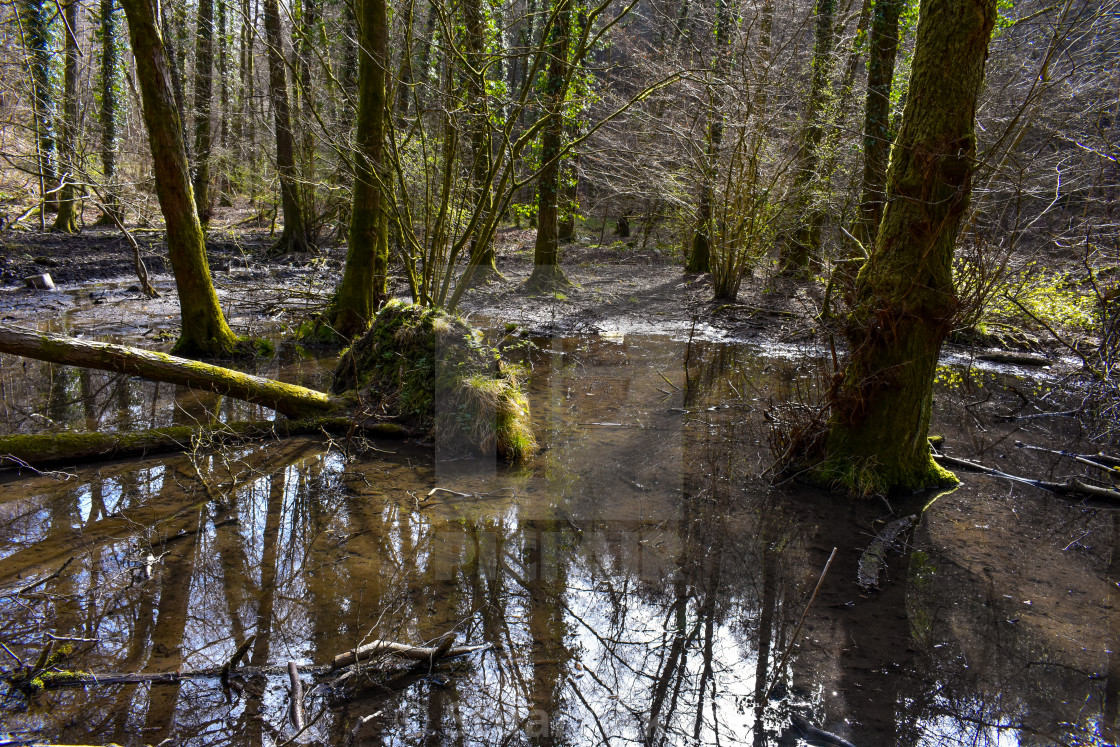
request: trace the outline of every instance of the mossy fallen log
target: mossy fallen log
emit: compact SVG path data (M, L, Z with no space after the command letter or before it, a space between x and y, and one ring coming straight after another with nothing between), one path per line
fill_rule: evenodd
M369 435L415 435L456 451L497 454L515 462L536 452L520 368L502 361L497 351L483 342L482 335L460 319L439 310L391 301L379 312L370 330L344 354L337 368L331 394L209 364L116 344L86 341L0 324L0 351L65 365L102 369L205 390L270 407L293 420L261 423L240 423L213 429L209 436L243 439L321 431L347 434L355 428ZM130 434L60 433L0 438L0 453L34 466L64 459L73 461L130 456L182 448L201 435L198 428L164 428Z
M211 426L176 426L131 432L61 432L0 436L0 467L17 468L29 465L38 468L61 464L73 464L110 459L139 457L151 454L191 449L197 444L219 445L268 438L281 438L322 433L344 436L353 433L371 437L392 438L405 438L415 435L413 431L399 424L388 422L359 423L349 417L336 416L293 420L251 421L215 424Z
M82 340L0 324L0 352L61 364L106 370L157 381L204 389L253 403L264 405L292 418L315 416L342 409L345 401L319 391L163 353L149 351L122 345Z

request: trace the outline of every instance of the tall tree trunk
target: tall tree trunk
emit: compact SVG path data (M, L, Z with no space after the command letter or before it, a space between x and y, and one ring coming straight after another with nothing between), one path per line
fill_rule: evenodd
M284 219L284 226L282 234L272 249L273 253L305 252L311 249L298 189L298 177L297 173L283 50L283 38L281 33L278 0L265 0L264 5L266 37L268 49L270 96L275 120L276 154Z
M209 222L212 213L210 188L210 162L212 141L211 124L211 102L213 86L213 0L198 0L196 44L194 101L194 159L193 187L200 220L204 226Z
M57 210L57 167L56 141L54 135L54 99L51 81L50 66L53 53L49 23L52 12L45 4L44 0L23 0L22 5L25 27L25 42L29 55L28 65L32 84L32 100L35 120L41 189L41 199L46 210Z
M492 163L492 134L489 108L486 103L486 83L485 76L490 51L487 44L487 22L481 0L465 0L461 6L465 31L465 63L463 73L468 116L469 137L472 149L471 190L473 201L486 217L493 211L493 194L487 182ZM489 240L479 241L476 235L471 241L469 262L474 268L470 271L475 282L488 280L498 274L493 243ZM486 221L480 220L480 227Z
M712 214L713 182L716 177L715 172L720 153L724 128L723 115L716 96L712 94L707 114L708 120L708 134L701 188L697 208L696 224L693 232L685 270L691 273L710 272L710 225ZM719 0L715 36L716 57L715 68L717 75L727 68L726 59L730 42L730 0ZM682 13L687 12L687 5L682 5Z
M182 328L180 338L172 350L183 356L229 356L234 353L239 341L226 322L213 284L206 256L204 238L192 192L180 122L169 79L165 54L151 0L122 0L129 26L137 76L141 90L145 121L152 153L157 195L165 221L169 256L178 292Z
M861 494L928 488L954 482L953 476L933 462L927 441L934 374L941 345L950 328L956 303L952 274L952 257L961 219L969 203L975 152L975 105L983 81L988 45L996 15L996 0L922 0L910 92L888 174L887 205L873 251L856 279L857 304L849 317L850 360L834 391L824 462L815 471L819 480Z
M876 0L873 14L868 65L868 87L864 123L864 167L859 221L856 235L866 248L874 244L884 208L886 175L892 138L889 126L890 99L899 39L899 16L905 4L904 0Z
M388 262L388 232L386 182L383 160L385 127L387 116L388 10L386 0L359 0L359 85L353 202L344 275L323 322L337 335L349 339L364 331L387 296Z
M394 115L402 122L407 118L410 107L411 96L413 84L413 60L416 40L414 29L415 0L409 0L404 22L404 37L395 98Z
M313 204L315 176L315 140L313 127L315 108L314 86L311 72L312 40L319 25L320 10L317 0L304 0L300 20L300 30L298 47L298 85L302 115L300 153L303 205Z
M561 162L560 154L563 146L564 116L563 107L567 92L568 59L572 0L556 0L556 9L546 48L549 60L545 94L548 121L543 128L541 158L545 163L538 180L538 228L534 251L534 270L528 281L530 289L544 290L557 286L565 286L570 284L558 264L558 228Z
M51 230L64 233L74 233L78 231L77 220L78 215L75 182L78 112L77 78L78 74L78 52L77 37L79 0L68 0L63 9L65 49L63 85L62 116L60 131L60 166L63 173L59 199L59 209Z
M231 90L230 71L230 57L232 41L230 8L229 0L217 0L217 24L218 46L217 74L220 88L219 97L220 112L218 116L220 124L219 141L219 156L216 160L216 167L218 171L218 204L223 207L232 207L232 198L233 186L230 173L232 162L229 151L230 120L235 118L235 113L231 110L230 97Z
M113 216L120 220L123 214L116 183L116 155L118 144L118 123L120 103L115 86L120 76L119 21L117 0L100 0L100 14L101 52L99 75L99 85L101 98L99 116L101 130L100 151L104 183L103 215L99 222L105 224L115 224Z
M190 147L193 143L187 136L186 126L184 86L183 80L186 64L186 11L185 4L176 5L170 0L151 0L157 7L159 18L158 27L161 31L165 52L164 57L169 76L170 85L180 128L180 134L188 162L191 158Z
M824 132L823 115L832 64L834 41L834 17L836 0L817 0L816 33L811 88L805 115L807 122L798 156L793 188L794 199L797 206L793 218L799 222L782 247L780 262L783 274L804 275L809 269L811 263L819 261L819 252L824 213L816 204L812 191L817 181L820 159L819 148Z

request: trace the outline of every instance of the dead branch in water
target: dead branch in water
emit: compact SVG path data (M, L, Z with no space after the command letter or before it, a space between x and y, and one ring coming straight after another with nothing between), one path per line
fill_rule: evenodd
M1078 495L1105 499L1112 501L1120 501L1120 491L1104 488L1089 484L1075 477L1071 477L1065 482L1057 482L1038 480L1008 473L989 467L979 463L942 454L934 453L933 458L944 466L961 468L1034 486L1062 495Z

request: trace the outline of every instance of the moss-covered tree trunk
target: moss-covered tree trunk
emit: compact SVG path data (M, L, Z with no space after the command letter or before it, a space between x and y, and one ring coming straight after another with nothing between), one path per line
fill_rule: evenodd
M38 155L41 198L46 209L57 209L57 193L56 146L53 117L54 109L53 87L51 83L50 62L53 54L49 22L54 9L48 7L45 0L22 0L21 5L24 27L24 44L28 53L28 65L32 86L32 102L34 113Z
M887 206L871 256L856 279L857 304L847 320L851 357L835 390L825 456L816 473L821 480L859 494L928 488L952 482L955 478L933 462L927 440L932 401L932 383L941 345L949 330L956 305L952 274L952 258L961 220L969 202L975 151L975 104L982 85L988 45L996 15L996 0L922 0L909 97L892 155L887 185Z
M100 0L100 18L101 52L98 81L100 92L99 123L101 128L100 139L100 150L105 194L101 208L105 214L98 221L104 224L115 224L113 216L120 220L124 215L118 194L116 180L116 155L118 144L118 126L120 102L117 92L117 83L120 76L119 20L117 0Z
M567 91L569 46L572 0L556 0L556 9L546 48L549 60L545 95L548 121L542 132L541 158L545 164L538 179L538 227L534 251L534 270L528 281L529 288L542 290L570 284L558 263L559 229L559 210L561 163L560 155L563 145L564 117L563 107Z
M78 48L76 36L78 28L78 0L68 0L63 9L65 48L63 80L62 114L60 130L60 165L63 172L56 219L52 227L53 232L74 233L78 230L77 220L78 214L75 183L77 178L75 165L76 157L78 118Z
M238 340L226 322L213 285L205 251L204 237L194 201L179 117L169 79L165 55L151 0L122 0L129 26L137 78L141 89L145 121L152 153L157 195L165 221L169 256L177 286L182 327L180 338L173 349L177 354L190 357L211 356L215 357L230 356L235 352Z
M299 195L298 180L285 67L278 0L265 0L264 5L266 36L269 66L269 89L275 123L276 155L284 220L283 232L271 251L276 253L307 252L310 248L305 219Z
M359 0L359 91L356 130L355 177L347 256L343 279L324 318L326 323L337 335L349 339L364 331L387 296L388 258L388 230L385 171L383 161L386 112L388 49L388 10L386 0Z
M812 263L818 261L824 214L815 204L813 189L818 179L818 172L821 160L819 150L824 133L824 111L831 70L835 35L834 24L836 0L817 0L816 37L813 56L811 88L805 112L806 123L798 156L793 188L793 197L796 207L792 216L797 223L782 246L780 261L783 274L800 275L807 273Z
M892 140L889 123L891 92L899 39L899 16L905 4L904 0L876 0L873 13L868 64L868 85L864 123L864 170L862 182L862 196L856 234L865 247L873 246L884 209L886 176Z
M196 42L194 104L194 167L193 188L200 221L205 225L211 217L210 172L210 161L212 146L211 117L211 102L213 86L213 0L198 0Z

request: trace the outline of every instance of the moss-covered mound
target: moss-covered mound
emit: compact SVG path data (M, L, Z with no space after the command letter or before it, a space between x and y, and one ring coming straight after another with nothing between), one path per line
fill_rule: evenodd
M344 353L335 372L333 393L357 392L360 401L377 412L385 412L427 432L435 443L452 451L495 453L514 461L530 456L537 449L529 421L529 409L517 367L504 363L494 349L483 342L481 334L456 317L438 310L392 301L382 308L370 329Z

